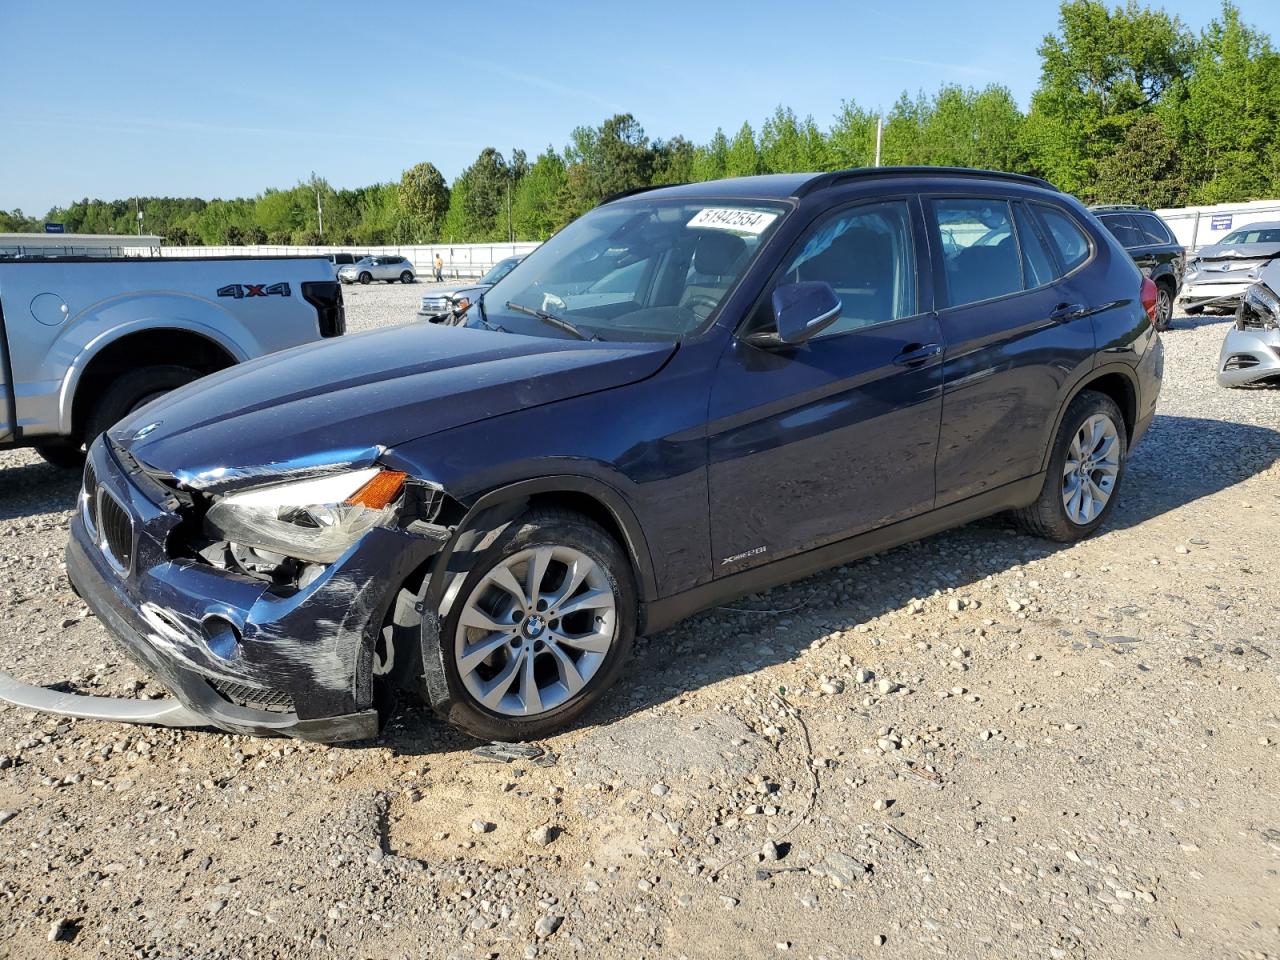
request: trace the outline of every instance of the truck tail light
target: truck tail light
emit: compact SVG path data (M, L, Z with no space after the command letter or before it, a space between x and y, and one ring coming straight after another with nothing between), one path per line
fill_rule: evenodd
M340 282L335 281L310 281L301 283L303 298L316 309L320 335L326 338L341 336L346 331L344 302Z
M1158 289L1155 283L1148 277L1144 277L1142 281L1140 299L1148 317L1154 323L1156 319L1156 315L1158 300Z

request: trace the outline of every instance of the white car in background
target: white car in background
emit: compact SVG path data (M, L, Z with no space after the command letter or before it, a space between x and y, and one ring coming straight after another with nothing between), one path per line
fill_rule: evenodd
M514 269L525 257L513 256L499 261L477 281L471 281L445 287L436 287L423 297L417 314L419 318L432 322L436 322L448 315L452 304L473 301Z
M1217 378L1219 385L1226 387L1280 387L1280 258L1259 271L1259 280L1245 291L1234 322L1224 340L1218 361Z
M1263 269L1271 262L1280 257L1280 221L1255 223L1235 230L1218 242L1201 248L1189 259L1179 300L1189 314L1200 314L1205 308L1227 310L1237 308L1246 290L1257 281Z
M416 279L416 271L412 263L403 256L393 255L371 255L339 268L337 276L341 282L367 284L375 280L391 282L413 283Z

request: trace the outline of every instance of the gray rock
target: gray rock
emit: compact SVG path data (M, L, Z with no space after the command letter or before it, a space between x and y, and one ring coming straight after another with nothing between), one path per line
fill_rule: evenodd
M534 932L537 937L544 939L554 935L564 922L564 916L547 914L539 918L535 925Z

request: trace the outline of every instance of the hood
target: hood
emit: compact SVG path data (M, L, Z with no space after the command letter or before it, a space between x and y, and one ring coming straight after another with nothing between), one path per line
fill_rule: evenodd
M1274 243L1247 243L1243 244L1213 244L1200 248L1193 256L1199 260L1231 259L1267 259L1280 257L1280 244Z
M249 476L283 476L296 472L299 466L357 462L368 452L518 410L637 382L656 373L677 348L673 343L604 343L519 335L466 328L410 325L309 344L229 368L167 394L125 418L109 431L111 439L149 467L177 476L193 487L229 487Z
M445 296L456 297L464 292L468 294L482 292L488 289L490 285L472 281L448 286L433 286L423 297L424 301L438 299Z

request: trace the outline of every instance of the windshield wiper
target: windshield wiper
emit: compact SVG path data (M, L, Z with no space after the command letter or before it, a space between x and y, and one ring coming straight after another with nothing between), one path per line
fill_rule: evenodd
M509 301L505 304L507 308L536 318L547 324L570 334L583 341L590 341L603 339L596 335L588 335L575 325L546 311Z

